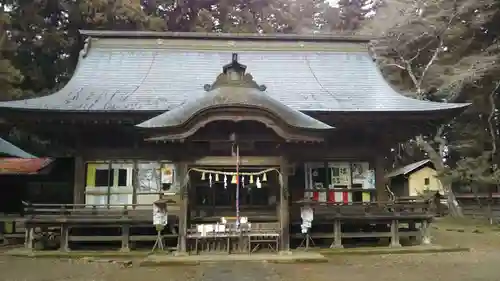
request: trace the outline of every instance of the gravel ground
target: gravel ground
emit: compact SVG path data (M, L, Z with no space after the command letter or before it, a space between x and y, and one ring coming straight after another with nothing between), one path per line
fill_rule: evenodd
M65 260L16 258L0 256L0 281L58 281L62 280L81 281L135 281L139 280L156 281L192 281L271 281L286 280L293 281L297 280L332 281L375 281L379 280L388 281L426 281L430 280L443 281L500 281L500 232L473 233L469 231L464 232L446 231L444 229L434 230L434 240L437 244L446 245L459 245L474 248L470 253L452 253L400 255L354 256L339 256L332 258L330 263L320 264L275 264L255 263L205 264L197 266L181 267L142 268L135 267L129 268L121 268L118 264L98 263L89 263L82 260L71 261Z

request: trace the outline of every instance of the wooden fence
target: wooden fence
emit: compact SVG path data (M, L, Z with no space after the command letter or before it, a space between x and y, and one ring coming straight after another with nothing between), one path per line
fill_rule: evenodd
M469 193L465 194L457 194L456 198L460 205L465 216L471 218L490 221L492 223L500 223L500 194L496 193L491 195L487 194L480 194Z
M106 205L58 204L26 204L22 218L17 219L17 223L22 223L26 230L28 247L43 248L51 247L52 241L60 242L60 247L65 250L69 249L68 242L88 243L103 242L121 242L122 248L128 250L130 243L150 241L155 241L157 237L153 226L152 211L152 206L148 204ZM177 221L178 205L168 206L169 223L162 236L166 238L177 240Z

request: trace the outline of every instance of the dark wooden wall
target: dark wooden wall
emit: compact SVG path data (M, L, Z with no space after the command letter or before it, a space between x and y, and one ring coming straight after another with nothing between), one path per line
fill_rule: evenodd
M409 196L409 192L408 179L403 176L399 176L390 179L390 188L394 195L399 196Z
M73 203L73 160L70 158L59 158L54 161L53 166L48 174L32 175L6 175L0 176L0 212L5 213L21 213L23 209L22 201L34 203L67 204Z

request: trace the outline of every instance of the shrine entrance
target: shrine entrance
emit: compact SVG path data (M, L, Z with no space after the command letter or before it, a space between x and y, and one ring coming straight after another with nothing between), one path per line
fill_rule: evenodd
M189 203L187 213L188 218L187 235L188 251L197 253L218 251L251 253L263 249L278 251L281 232L280 207L282 203L280 199L283 186L283 181L279 166L270 165L279 157L244 157L240 160L239 153L230 157L206 157L197 162L204 165L194 165L189 167L188 172L189 183L187 189ZM240 166L242 162L248 164Z
M221 217L246 217L248 221L255 222L278 221L280 185L279 173L277 168L244 166L240 167L237 174L235 167L227 166L220 166L216 167L200 167L191 169L189 179L190 183L189 194L191 210L191 222L219 222Z
M146 141L158 143L186 143L190 150L189 155L178 156L186 162L189 182L181 192L183 200L180 215L179 252L186 252L187 240L194 241L196 252L200 241L210 241L224 237L227 241L226 250L231 252L230 239L237 237L239 242L247 241L246 247L239 246L240 251L243 247L248 251L253 252L252 243L276 244L271 248L289 251L289 221L288 182L289 154L288 145L303 143L313 144L324 143L326 134L334 128L302 112L287 106L274 98L266 92L267 87L256 82L250 73L246 72L247 67L238 61L238 54L234 52L230 63L222 67L222 71L211 84L203 85L204 92L198 98L136 125L144 131ZM205 156L205 164L200 161L191 161ZM227 218L234 218L233 222L227 223ZM241 157L240 152L247 157Z
M219 221L221 217L234 217L239 216L255 222L279 221L279 198L281 184L280 161L280 157L248 156L239 156L239 149L238 155L228 156L214 156L204 157L196 161L188 168L189 185L188 189L189 199L189 209L190 221L194 223L203 222L214 222Z

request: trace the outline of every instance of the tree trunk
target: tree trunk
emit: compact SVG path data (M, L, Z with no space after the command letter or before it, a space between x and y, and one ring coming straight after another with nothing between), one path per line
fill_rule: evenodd
M447 203L449 210L449 214L453 217L463 217L463 213L462 209L458 203L458 202L452 189L450 183L449 185L448 183L449 187L443 189L447 190Z
M444 139L441 137L442 127L438 129L438 130L434 138L435 142L439 143L439 151L435 149L432 145L421 136L417 136L416 139L417 143L422 150L426 152L429 158L433 164L436 171L439 175L443 175L445 171L445 165L443 161L443 157L442 152L446 144ZM454 193L452 187L451 183L441 177L440 179L443 186L443 190L447 195L447 203L449 210L450 215L454 217L463 217L463 213L461 208L457 201Z

